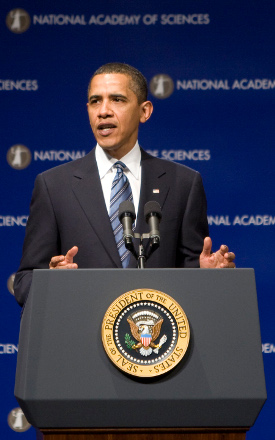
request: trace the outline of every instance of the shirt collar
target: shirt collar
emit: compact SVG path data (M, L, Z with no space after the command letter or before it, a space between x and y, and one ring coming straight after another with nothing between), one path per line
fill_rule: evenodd
M139 178L139 174L141 158L141 153L138 140L135 145L130 152L128 152L125 156L120 159L126 166L135 178L137 179ZM114 158L107 153L97 143L95 154L97 164L99 172L100 180L110 171L112 167L118 160Z

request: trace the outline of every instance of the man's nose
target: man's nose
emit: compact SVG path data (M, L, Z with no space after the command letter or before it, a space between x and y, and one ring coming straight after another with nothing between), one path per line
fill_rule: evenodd
M105 118L112 115L112 110L109 102L104 100L101 104L99 110L99 117L101 117Z

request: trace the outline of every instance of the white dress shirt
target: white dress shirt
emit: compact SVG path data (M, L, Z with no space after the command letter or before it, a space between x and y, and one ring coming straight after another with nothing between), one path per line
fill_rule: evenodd
M130 152L125 155L125 156L119 160L126 165L125 174L127 177L131 186L133 197L133 202L137 216L140 196L141 180L141 153L138 140ZM96 146L95 155L103 192L106 206L109 215L111 190L112 183L117 171L116 167L112 167L118 160L112 157L97 144Z

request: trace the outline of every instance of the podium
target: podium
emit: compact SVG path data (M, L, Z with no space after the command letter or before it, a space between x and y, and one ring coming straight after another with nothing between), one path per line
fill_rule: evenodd
M15 395L29 422L42 430L45 440L93 439L112 440L124 439L139 440L187 440L244 440L246 432L254 423L266 399L266 391L263 366L256 288L253 269L218 270L196 269L80 269L76 270L34 270L31 290L23 314L21 323L15 389ZM141 288L153 289L166 293L179 303L188 317L191 332L189 346L184 358L171 372L152 379L134 377L121 372L110 360L104 350L101 337L102 318L113 301L126 292Z

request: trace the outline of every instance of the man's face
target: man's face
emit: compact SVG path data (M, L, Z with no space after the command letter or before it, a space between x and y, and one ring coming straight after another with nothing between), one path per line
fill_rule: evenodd
M89 97L87 106L90 123L92 130L98 144L112 156L119 159L128 153L134 146L137 140L139 123L144 122L150 117L152 110L152 104L148 101L139 105L136 94L129 88L130 79L127 75L114 73L115 74L103 74L97 75L92 79L89 92Z

